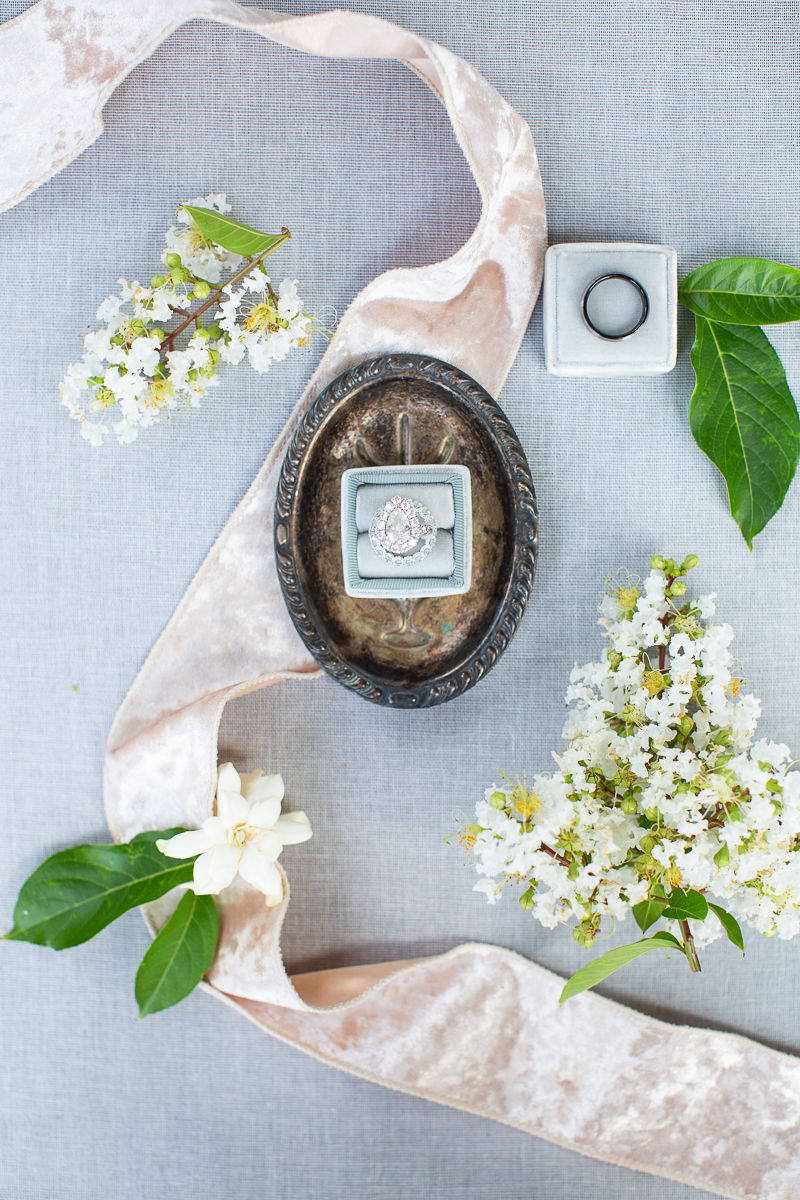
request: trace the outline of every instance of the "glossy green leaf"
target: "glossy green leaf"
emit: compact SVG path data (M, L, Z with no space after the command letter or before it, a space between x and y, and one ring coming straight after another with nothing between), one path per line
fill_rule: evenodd
M88 940L130 909L157 899L175 887L192 879L194 859L177 860L164 856L155 845L155 839L167 839L183 830L172 829L165 831L149 831L122 845L85 845L61 851L48 858L23 884L14 912L14 927L4 938L49 946L58 950L78 945Z
M676 888L670 894L668 898L668 905L663 910L661 915L667 919L688 920L686 919L704 920L708 913L708 903L702 894L694 890L684 890Z
M780 508L796 470L800 448L800 419L779 358L761 329L714 323L697 315L695 341L690 354L697 381L688 409L690 429L697 443L721 472L727 485L731 513L752 550L752 540Z
M561 992L559 1004L562 1004L571 997L593 987L609 975L639 956L652 950L665 949L677 949L683 953L680 942L673 936L665 931L660 931L650 937L629 945L617 948L608 952L582 968L571 977Z
M252 257L270 251L287 240L288 233L266 234L215 210L183 205L183 210L189 214L202 233L212 241L232 253L247 257Z
M754 326L800 321L800 269L758 258L726 258L704 265L689 274L679 285L679 300L695 314L717 322Z
M744 947L743 934L741 928L735 918L729 913L718 905L708 902L709 909L713 911L718 918L729 940L744 954Z
M644 932L663 915L666 900L660 898L651 897L633 906L632 910L634 918L642 931Z
M140 1018L174 1005L191 993L209 969L216 948L218 935L218 914L213 895L195 895L190 889L180 901L171 917L163 927L144 956L136 975L135 992Z

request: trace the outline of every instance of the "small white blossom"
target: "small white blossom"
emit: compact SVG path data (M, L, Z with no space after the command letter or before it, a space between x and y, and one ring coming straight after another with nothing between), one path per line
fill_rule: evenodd
M232 883L237 874L265 895L267 905L273 907L281 903L284 894L281 874L275 864L285 845L301 843L313 836L309 820L303 811L280 814L285 785L280 775L265 776L260 769L242 777L229 762L218 770L217 814L206 819L200 829L179 834L168 840L157 840L156 845L163 854L173 858L187 858L199 855L194 864L192 889L198 894L217 894Z
M138 435L138 427L134 424L126 419L113 424L112 428L117 437L120 444L126 444L135 440Z
M181 258L183 264L199 277L211 283L219 283L224 270L233 270L242 261L240 257L225 250L203 235L190 215L183 208L179 208L177 214L178 225L170 227L165 236L166 248L162 256L163 261L169 253L177 253ZM227 201L225 193L196 198L188 203L191 207L211 209L221 213L228 213L232 207Z
M98 446L102 444L105 429L101 424L89 422L88 420L83 420L80 427L82 436L93 446Z

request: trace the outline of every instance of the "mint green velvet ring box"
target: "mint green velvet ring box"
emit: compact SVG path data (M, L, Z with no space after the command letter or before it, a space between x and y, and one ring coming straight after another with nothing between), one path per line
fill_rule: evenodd
M465 594L471 586L472 552L472 509L470 472L465 466L403 465L350 469L343 473L341 483L341 515L342 549L345 591L350 597L399 599ZM377 512L395 496L412 501L431 514L437 526L433 548L421 561L399 564L383 559L374 549L370 537L370 527Z

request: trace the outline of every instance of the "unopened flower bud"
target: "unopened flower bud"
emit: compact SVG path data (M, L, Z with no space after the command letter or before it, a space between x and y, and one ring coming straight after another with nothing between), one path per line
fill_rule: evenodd
M685 582L681 580L677 580L672 585L670 590L672 595L680 596L684 595L686 591L686 586Z
M506 794L500 790L493 792L489 799L490 806L500 809L505 807L507 800Z
M151 279L150 286L151 288L155 289L159 288L163 286L165 282L165 276L158 274Z
M164 257L164 262L166 267L171 270L172 270L182 267L182 261L180 255L173 253L167 253Z
M722 867L728 864L730 860L730 854L728 846L724 844L715 854L713 858L714 863L719 867Z
M660 555L656 555L651 558L651 569L656 570L664 570L666 565L665 559Z
M196 280L194 284L194 295L199 299L204 299L209 296L211 289L209 284L203 280Z
M686 557L683 562L682 567L687 570L693 569L697 567L699 563L699 559L697 555L691 554Z

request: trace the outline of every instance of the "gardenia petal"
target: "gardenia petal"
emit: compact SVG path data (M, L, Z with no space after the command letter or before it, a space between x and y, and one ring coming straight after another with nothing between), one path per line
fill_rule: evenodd
M240 773L240 792L247 797L249 785L257 779L262 777L265 772L261 769L257 769L249 773Z
M274 831L280 839L283 845L298 844L306 841L312 837L312 831L308 817L302 810L281 815L274 826Z
M157 848L165 855L171 858L185 859L190 858L209 850L213 841L203 829L180 833L169 839L157 839L156 844Z
M204 821L202 825L202 829L207 835L212 844L227 844L227 829L223 821L217 816L211 816Z
M242 791L252 806L260 802L276 799L281 802L285 793L284 781L280 774L263 775L260 771L258 778L249 777L248 782L243 784Z
M265 894L267 905L271 907L275 906L283 900L283 882L277 867L258 850L251 846L247 846L242 853L239 865L239 874L248 882Z
M194 864L193 881L193 889L196 894L217 894L230 884L236 876L242 854L241 848L228 845L214 845L199 857Z
M283 850L283 843L280 837L273 829L251 834L248 838L248 844L252 846L269 861L277 860Z
M229 791L241 793L241 778L239 774L230 762L220 765L218 772L218 788Z
M217 799L217 813L228 830L249 820L250 813L250 806L245 798L238 793L219 788Z
M250 811L247 820L248 825L267 830L271 830L279 819L281 812L281 802L280 798L265 799L254 805Z

